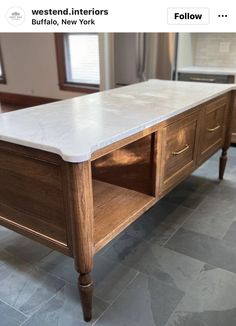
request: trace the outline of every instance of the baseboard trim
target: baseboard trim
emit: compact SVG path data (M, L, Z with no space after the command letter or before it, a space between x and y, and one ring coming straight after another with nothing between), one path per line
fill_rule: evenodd
M0 92L0 102L3 103L10 105L14 105L24 107L28 107L35 106L43 104L51 103L57 101L58 101L58 99L48 98L35 96L12 93Z

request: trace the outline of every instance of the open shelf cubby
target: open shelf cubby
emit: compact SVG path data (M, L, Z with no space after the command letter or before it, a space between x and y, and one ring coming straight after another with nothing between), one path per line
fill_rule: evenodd
M155 201L155 152L155 140L156 134L153 133L107 154L97 159L92 162L93 182L94 212L94 242L95 250L98 251L149 208Z

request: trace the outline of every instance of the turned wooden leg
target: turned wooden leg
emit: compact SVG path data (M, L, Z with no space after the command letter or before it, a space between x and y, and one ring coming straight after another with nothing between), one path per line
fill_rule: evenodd
M223 148L222 153L220 158L219 173L219 179L222 180L223 180L225 169L227 161L227 150L224 150Z
M236 97L236 92L234 91L232 91L230 95L229 101L229 105L226 111L226 122L225 135L222 149L222 153L220 158L219 171L219 179L222 180L223 180L225 169L227 161L227 150L229 149L231 141L232 133L232 128L233 114L234 104Z
M91 170L91 162L84 162L77 164L68 164L68 193L70 197L71 217L71 227L73 250L73 255L76 269L80 275L78 281L78 287L80 292L82 309L83 309L84 321L90 321L92 317L92 301L93 283L90 274L93 267L93 256L94 252L93 239L94 222L93 207L92 179Z
M85 274L80 274L78 282L78 285L80 293L81 301L83 312L84 320L86 321L90 321L92 317L92 304L93 288L93 284L92 279L89 273Z

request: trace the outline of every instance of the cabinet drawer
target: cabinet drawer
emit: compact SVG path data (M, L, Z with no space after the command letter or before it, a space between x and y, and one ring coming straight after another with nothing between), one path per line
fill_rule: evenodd
M175 122L174 122L163 129L163 138L162 159L163 164L162 166L161 181L160 188L162 192L173 186L183 179L185 175L190 173L194 169L195 163L196 150L197 128L198 123L199 119L199 111L196 112Z
M228 107L228 96L222 96L217 99L210 102L203 108L203 114L201 126L201 131L200 152L200 156L199 158L200 162L206 159L222 146L223 139L224 133L225 119Z

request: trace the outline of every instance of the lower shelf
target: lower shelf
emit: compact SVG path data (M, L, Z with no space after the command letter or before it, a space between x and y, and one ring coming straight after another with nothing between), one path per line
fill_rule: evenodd
M149 207L151 207L156 200L154 197L138 192L118 186L95 180L93 180L94 211L94 221L95 225L94 234L94 241L95 251L97 251L107 244L112 239L122 231L138 217L144 213Z

